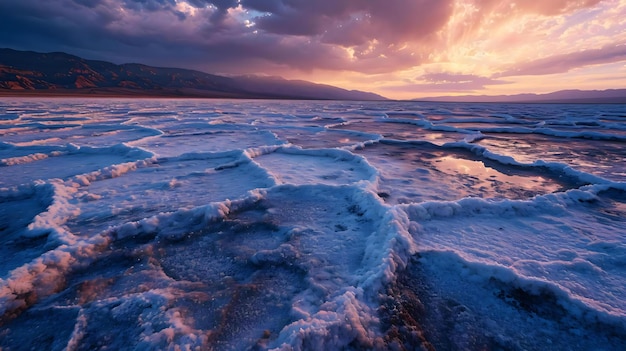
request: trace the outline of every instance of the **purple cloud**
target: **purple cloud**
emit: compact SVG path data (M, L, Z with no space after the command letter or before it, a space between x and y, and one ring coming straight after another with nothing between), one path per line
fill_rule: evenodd
M603 0L552 0L548 1L544 0L533 0L531 1L520 1L516 2L516 6L521 10L525 12L535 13L545 15L552 15L574 11L583 8L592 7Z
M388 44L418 39L433 34L446 24L452 12L452 0L373 0L369 1L351 0L318 0L314 1L304 0L242 0L241 4L246 7L266 14L256 19L259 28L271 33L293 35L320 36L333 39L326 41L346 46L363 44L365 40L375 39ZM357 30L361 35L354 35Z
M317 68L374 72L386 72L422 63L428 48L424 47L421 52L402 52L398 48L408 41L427 41L446 24L452 11L451 0L316 0L187 0L187 5L196 8L195 12L186 12L172 0L52 0L43 2L36 0L3 0L0 5L0 46L41 51L66 51L90 58L124 61L130 60L162 65L190 66L210 70L215 67L222 71L263 70L263 66L313 70ZM346 48L351 48L354 54L350 56Z
M495 85L510 84L511 82L468 74L457 74L442 72L440 73L428 73L416 78L414 83L407 84L393 87L385 88L389 91L413 91L417 93L426 92L470 92L484 89L487 85Z
M521 64L504 72L498 74L493 77L500 77L530 75L543 75L567 72L575 68L598 64L603 64L624 61L626 60L626 43L608 45L598 49L590 49L577 52L555 55Z

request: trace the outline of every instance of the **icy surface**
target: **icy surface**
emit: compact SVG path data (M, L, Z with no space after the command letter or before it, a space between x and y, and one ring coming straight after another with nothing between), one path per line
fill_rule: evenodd
M166 350L343 350L347 349L538 350L626 350L626 105L455 104L404 102L336 102L237 100L27 99L0 99L0 350L91 350L95 349Z

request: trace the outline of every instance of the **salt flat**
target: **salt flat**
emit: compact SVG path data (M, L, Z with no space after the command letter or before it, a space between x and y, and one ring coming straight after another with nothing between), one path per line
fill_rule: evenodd
M1 98L0 103L0 350L184 349L240 350L245 349L312 350L429 348L459 350L626 350L626 105L478 104L391 102L33 98Z

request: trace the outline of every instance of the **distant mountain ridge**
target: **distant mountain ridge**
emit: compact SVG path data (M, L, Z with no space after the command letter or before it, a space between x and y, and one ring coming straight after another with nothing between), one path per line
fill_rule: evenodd
M513 102L522 103L526 102L547 103L622 103L626 104L626 89L609 89L605 90L563 90L545 94L528 94L506 95L489 96L485 95L444 96L414 99L416 101L456 102Z
M29 51L20 51L6 48L0 50L0 94L21 92L31 94L106 95L128 95L200 97L240 98L324 99L349 100L387 100L382 96L372 93L346 89L303 81L288 80L277 77L260 77L256 76L226 77L193 70L175 68L155 67L133 63L117 65L109 62L85 59L62 52L40 53Z

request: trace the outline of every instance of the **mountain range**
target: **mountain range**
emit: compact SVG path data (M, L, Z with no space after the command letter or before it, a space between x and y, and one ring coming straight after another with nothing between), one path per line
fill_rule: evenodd
M0 95L15 94L35 95L138 96L196 97L231 98L323 99L342 100L386 100L386 98L373 93L351 90L299 80L288 80L278 77L250 76L229 77L210 74L198 71L185 69L156 67L133 63L120 65L104 61L90 60L61 52L43 53L28 51L20 51L6 48L0 50Z
M91 96L127 96L237 98L299 99L346 100L388 100L375 93L344 89L332 86L299 80L289 80L279 77L256 76L252 75L231 77L216 75L188 69L155 67L135 63L119 64L87 59L61 52L43 53L0 48L0 95L68 95ZM490 95L443 96L414 99L414 101L458 102L579 103L626 103L626 89L611 89L607 90L564 90L546 94Z
M609 89L607 90L563 90L545 94L526 94L490 96L486 95L444 96L415 99L415 101L455 102L491 102L538 103L615 103L626 104L626 89Z

